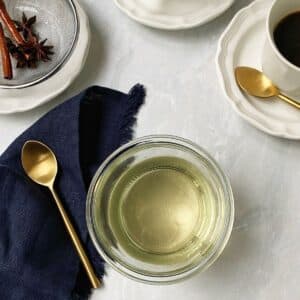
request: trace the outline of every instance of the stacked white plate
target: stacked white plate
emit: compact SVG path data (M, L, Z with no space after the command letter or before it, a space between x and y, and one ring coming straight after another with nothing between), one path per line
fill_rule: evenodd
M7 114L26 111L43 104L52 99L61 93L71 84L81 71L85 63L89 48L90 42L90 31L88 18L84 11L80 6L78 2L74 1L77 11L79 23L79 30L76 43L73 50L65 64L61 67L62 68L49 78L35 85L20 89L0 89L0 114Z
M235 0L114 0L116 5L132 19L145 25L157 28L171 30L185 29L201 25L217 17L229 8Z

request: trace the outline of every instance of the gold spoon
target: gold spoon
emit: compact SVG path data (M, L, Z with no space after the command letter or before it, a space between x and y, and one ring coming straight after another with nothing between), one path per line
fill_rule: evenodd
M235 74L236 80L241 89L247 93L253 96L265 99L270 98L276 96L287 103L299 109L300 109L300 103L282 94L277 86L273 84L273 83L268 77L258 70L248 67L237 67L235 70Z
M23 146L21 158L23 167L28 176L35 182L40 185L47 187L51 192L58 208L67 230L71 238L75 248L81 260L91 282L93 288L100 288L101 283L97 277L88 258L77 234L54 188L54 184L58 171L58 164L55 155L49 147L38 141L27 141Z

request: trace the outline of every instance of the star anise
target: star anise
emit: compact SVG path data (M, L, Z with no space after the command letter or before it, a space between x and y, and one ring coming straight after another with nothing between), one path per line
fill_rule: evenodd
M23 12L22 22L15 21L17 28L21 33L24 38L25 42L21 45L16 45L8 38L8 48L11 54L17 61L17 68L26 68L24 67L33 68L37 68L37 63L41 61L46 62L52 59L49 57L55 53L52 50L54 46L46 45L47 39L40 41L38 37L33 30L32 26L36 23L36 17L34 16L28 19L26 15Z
M22 17L22 21L14 21L16 25L18 31L21 32L26 42L28 39L29 35L34 33L32 27L36 22L36 16L33 16L28 19L25 13L23 11Z
M29 18L23 13L21 21L12 21L8 14L3 0L0 0L0 17L8 29L11 35L12 39L3 37L2 42L2 46L0 50L4 49L3 43L6 49L17 62L17 68L36 68L39 62L43 61L44 62L51 60L50 56L54 54L52 45L46 45L47 39L40 40L38 34L34 30L33 26L36 22L36 15ZM6 63L5 66L9 66Z
M44 41L39 41L39 40L36 36L32 36L29 41L28 43L28 47L32 49L31 53L34 54L35 57L37 61L41 61L46 62L50 60L51 60L50 55L52 55L55 53L52 51L53 47L54 46L46 45L47 39L42 40Z
M7 43L9 51L13 58L15 58L17 62L16 67L19 68L26 68L24 67L32 68L36 68L37 64L35 54L30 47L25 46L27 45L17 46L8 38L7 39Z

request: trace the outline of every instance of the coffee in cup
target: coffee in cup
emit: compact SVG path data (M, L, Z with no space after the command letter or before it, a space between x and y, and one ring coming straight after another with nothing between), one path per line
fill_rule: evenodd
M300 68L300 32L299 34L300 26L300 10L290 14L282 19L277 26L274 31L274 40L277 47L281 54L290 62Z
M300 0L275 0L270 10L267 20L267 38L262 58L262 65L263 71L286 95L300 100L300 17Z

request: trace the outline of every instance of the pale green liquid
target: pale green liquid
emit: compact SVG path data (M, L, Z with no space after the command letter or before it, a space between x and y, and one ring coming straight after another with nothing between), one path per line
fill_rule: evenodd
M190 259L197 260L201 257L205 257L209 251L213 247L221 229L216 226L216 221L217 206L214 193L207 180L200 171L191 164L183 159L172 157L158 157L146 160L126 170L122 174L114 183L112 192L108 195L109 199L107 208L108 222L113 238L120 248L130 256L146 263L157 264L180 264Z

